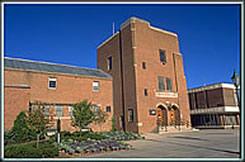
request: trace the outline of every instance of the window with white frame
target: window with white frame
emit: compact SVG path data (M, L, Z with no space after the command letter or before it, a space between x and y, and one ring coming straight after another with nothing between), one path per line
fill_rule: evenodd
M57 79L55 78L48 78L48 88L51 89L56 89L57 85Z
M93 91L98 92L100 89L100 85L99 81L93 81L92 86Z

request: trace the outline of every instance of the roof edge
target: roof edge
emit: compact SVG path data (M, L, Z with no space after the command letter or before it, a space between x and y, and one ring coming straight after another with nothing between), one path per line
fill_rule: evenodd
M32 60L20 58L6 57L5 55L4 59L5 61L5 59L10 60L22 61L25 62L38 63L51 65L58 66L68 67L80 69L88 70L100 72L106 75L107 77L107 78L111 78L113 77L109 74L100 69L94 68L89 68L76 66L72 65L64 64L55 63L51 62L41 61ZM9 68L12 69L17 69L15 68ZM102 78L106 78L106 77L99 77ZM9 67L5 67L3 68L7 68ZM65 74L67 73L63 73L61 74ZM89 74L88 76L90 76Z

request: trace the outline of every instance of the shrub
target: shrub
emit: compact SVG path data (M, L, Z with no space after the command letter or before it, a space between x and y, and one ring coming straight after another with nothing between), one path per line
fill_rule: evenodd
M42 142L44 143L40 143L38 148L36 147L36 143L28 144L22 144L8 145L4 147L5 158L37 158L39 157L44 158L48 158L57 157L59 153L58 151L58 147L54 144L49 142Z

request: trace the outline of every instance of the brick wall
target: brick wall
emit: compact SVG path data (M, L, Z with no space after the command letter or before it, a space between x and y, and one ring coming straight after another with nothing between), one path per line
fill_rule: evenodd
M98 67L107 72L107 64L106 59L109 55L113 55L113 60L114 68L111 73L113 77L114 107L118 106L118 102L124 95L125 120L128 121L128 109L134 109L135 121L126 123L126 130L143 133L144 132L151 132L155 130L157 126L156 123L156 116L149 116L149 109L156 109L158 104L174 103L178 106L184 120L190 120L189 113L189 106L186 86L186 82L184 73L182 56L179 52L178 39L174 34L171 34L151 28L147 22L140 21L137 19L131 19L121 26L121 33L116 35L111 39L105 42L98 49L97 59ZM177 93L179 97L157 97L156 95L158 82L157 79L158 76L163 76L171 79L173 84L173 92ZM164 65L160 62L159 53L160 49L165 50L167 58L167 63ZM122 112L123 107L121 103L114 111ZM122 61L120 57L120 37L121 35ZM148 96L144 96L144 89L148 89ZM146 69L142 69L142 63L146 62ZM124 87L123 94L119 91L121 87ZM120 65L121 60L123 71L121 72ZM120 113L115 113L116 115Z
M28 106L29 102L33 102L37 101L54 105L68 105L73 104L85 99L89 101L93 104L99 105L101 109L105 111L106 106L111 106L112 111L108 115L108 121L102 126L104 130L111 130L111 119L113 114L112 91L112 79L104 78L96 78L79 76L58 74L52 73L31 72L18 70L5 69L5 85L9 85L22 84L29 85L30 88L28 90L10 89L5 86L5 99L4 97L5 105L5 128L9 128L13 124L13 120L16 116L21 110L28 110ZM64 117L62 120L62 130L69 130L74 128L70 128L68 111L66 106L64 106ZM57 79L57 88L54 90L48 88L48 77L53 77ZM100 88L99 92L94 92L92 89L92 85L93 81L100 81ZM93 129L98 130L97 125L93 125ZM10 112L14 109L17 113L11 114Z

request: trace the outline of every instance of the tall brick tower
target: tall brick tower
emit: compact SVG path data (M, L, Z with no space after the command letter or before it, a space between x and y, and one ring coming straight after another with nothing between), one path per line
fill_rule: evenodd
M124 22L120 27L120 31L114 34L100 45L97 47L97 67L112 75L113 79L113 93L114 115L117 128L128 131L132 131L140 133L179 130L190 126L189 106L187 93L186 82L183 66L182 55L179 50L178 38L177 34L153 27L146 21L133 17Z

